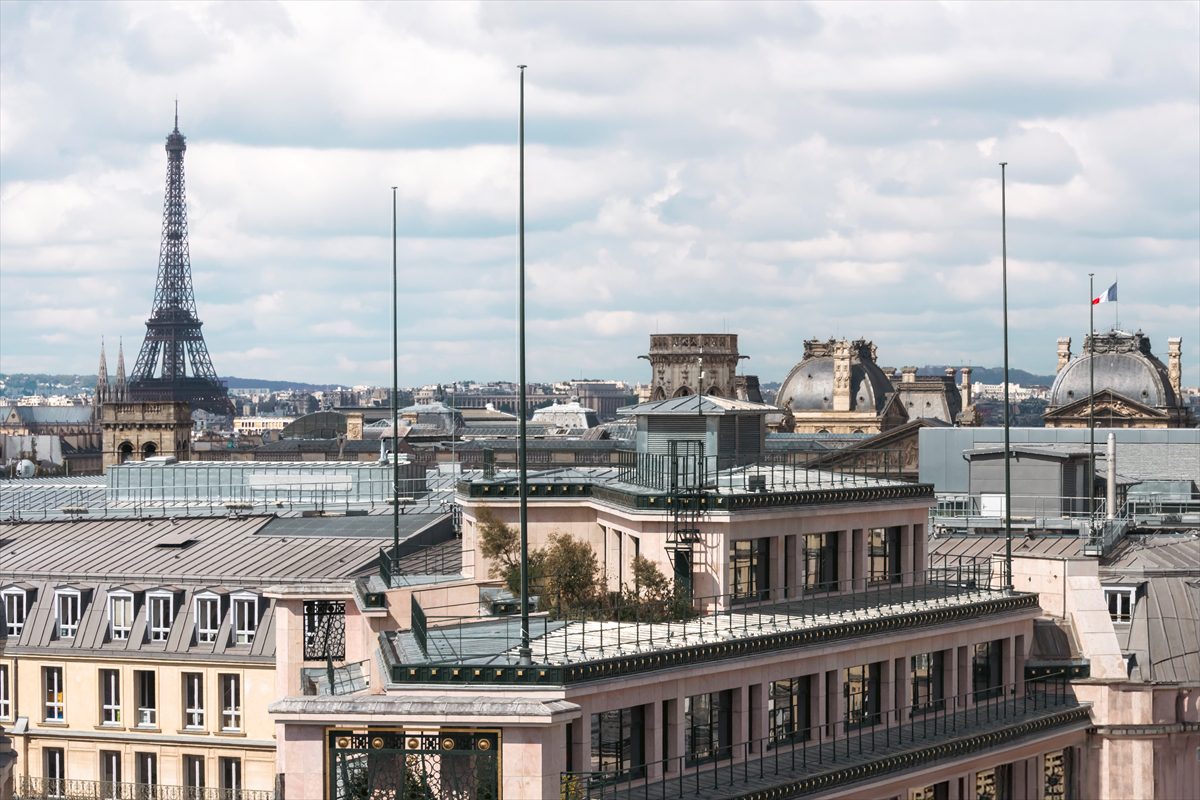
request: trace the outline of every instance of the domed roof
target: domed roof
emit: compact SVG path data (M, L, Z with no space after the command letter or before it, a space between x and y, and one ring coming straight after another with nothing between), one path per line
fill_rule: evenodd
M833 411L835 342L805 341L805 358L792 369L781 385L777 398L779 407L795 411ZM850 380L851 411L880 413L893 390L891 382L873 359L873 344L859 340L849 344L851 357Z
M1178 401L1171 386L1166 366L1151 354L1149 337L1139 332L1131 334L1119 330L1095 336L1094 355L1089 355L1090 345L1085 339L1084 354L1074 359L1059 372L1051 389L1049 408L1056 408L1090 397L1092 382L1090 362L1094 357L1094 388L1096 392L1107 390L1148 406L1161 408L1178 406Z

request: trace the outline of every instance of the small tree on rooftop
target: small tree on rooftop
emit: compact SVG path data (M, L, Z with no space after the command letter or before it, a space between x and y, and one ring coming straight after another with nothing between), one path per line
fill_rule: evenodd
M477 540L480 554L490 561L489 576L493 578L502 578L511 593L520 596L520 552L519 533L511 527L502 522L489 506L480 506L476 518L478 534ZM535 570L540 574L540 556L534 551L529 554L531 587L535 580Z
M598 584L599 566L594 552L587 542L577 540L565 533L557 532L550 536L546 548L541 552L542 560L541 592L550 601L557 612L574 609L581 609L594 603L598 595Z
M657 622L672 619L690 618L694 613L688 601L655 562L639 555L633 559L631 566L633 582L623 587L620 607L616 616L622 619L636 619L647 622Z

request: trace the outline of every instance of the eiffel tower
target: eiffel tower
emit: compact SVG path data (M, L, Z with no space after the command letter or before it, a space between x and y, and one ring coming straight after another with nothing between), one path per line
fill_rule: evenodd
M131 401L186 401L194 409L204 409L215 414L229 414L231 409L227 388L217 377L203 337L193 294L187 228L184 171L185 138L178 129L178 108L176 104L175 127L165 140L168 164L157 282L152 313L146 324L147 330L128 385L127 396Z

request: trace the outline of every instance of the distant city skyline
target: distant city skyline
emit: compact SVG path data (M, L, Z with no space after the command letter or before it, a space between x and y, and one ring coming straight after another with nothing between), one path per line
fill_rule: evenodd
M540 382L582 375L644 382L650 333L737 332L745 372L778 382L802 356L804 338L873 339L883 364L1001 364L999 161L1008 161L1010 364L1038 374L1054 374L1057 337L1070 336L1078 355L1088 326L1088 272L1099 295L1117 280L1121 302L1096 307L1096 328L1142 329L1163 359L1168 336L1183 336L1183 385L1200 384L1200 9L1197 3L1072 5L892 4L58 4L5 2L0 17L0 373L93 373L102 339L136 354L153 301L169 131L176 97L184 134L192 266L199 314L218 374L325 383L390 385L391 192L400 187L401 385L418 386L470 375L481 381L514 379L516 63L527 63L529 377Z

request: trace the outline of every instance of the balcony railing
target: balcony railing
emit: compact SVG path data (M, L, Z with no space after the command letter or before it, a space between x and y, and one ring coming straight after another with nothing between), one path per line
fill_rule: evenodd
M874 779L948 758L961 758L1047 728L1088 724L1087 710L1077 703L1064 676L993 687L998 697L976 700L987 693L968 692L921 705L872 713L875 724L865 724L857 718L791 731L787 737L767 737L739 743L717 745L718 758L696 766L687 754L638 765L629 772L638 777L622 777L610 772L562 772L560 787L560 800L663 800L688 797L712 799L737 796L748 788L787 787L784 797L833 782L841 784ZM934 747L955 740L956 746L947 755Z
M395 634L395 647L384 647L382 654L392 680L398 683L474 681L477 670L444 668L487 664L489 680L496 683L539 681L556 684L664 667L661 655L669 651L689 651L688 661L721 659L728 651L724 643L736 639L749 640L741 652L764 651L894 630L904 630L941 620L1034 606L1033 595L1016 595L1004 589L1003 576L990 559L938 559L935 567L913 573L890 573L882 583L870 584L866 578L823 582L816 588L782 587L693 599L694 607L676 600L607 603L594 607L556 609L548 603L529 621L535 670L517 666L521 632L517 616L480 615L478 603L423 608L422 636L411 630Z
M67 779L42 778L25 776L18 780L15 800L278 800L275 790L257 790L206 788L138 783Z

